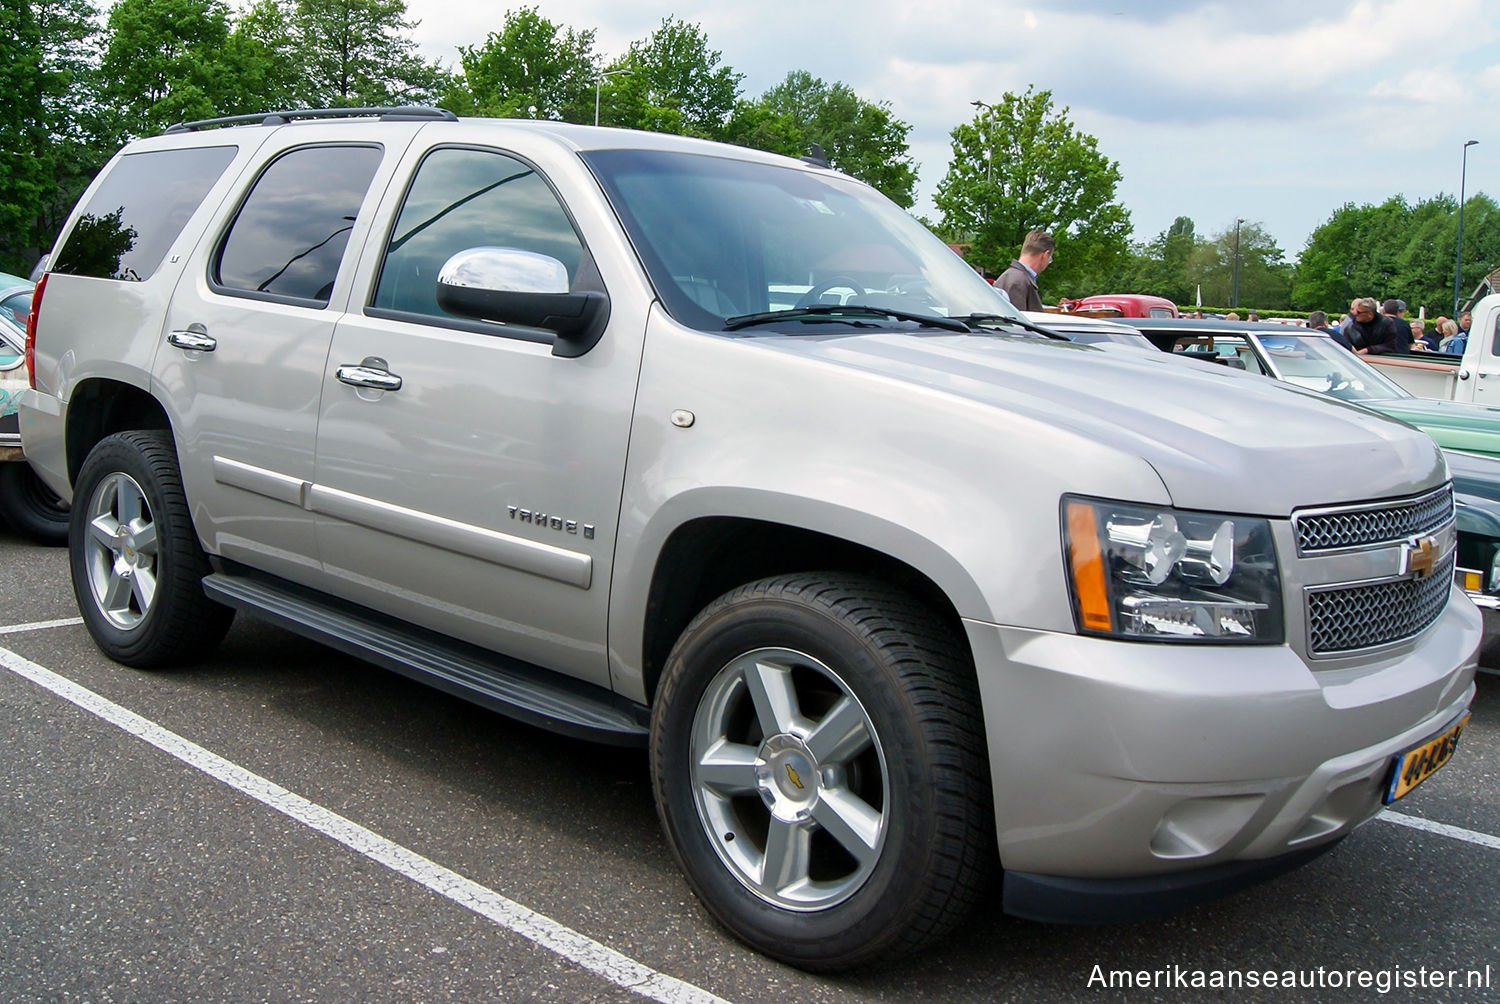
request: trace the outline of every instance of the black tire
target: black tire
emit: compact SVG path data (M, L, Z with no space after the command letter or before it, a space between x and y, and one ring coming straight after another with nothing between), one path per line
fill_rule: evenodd
M163 430L121 432L103 439L88 455L77 479L72 516L70 562L74 590L82 617L97 646L113 660L139 668L165 667L206 654L221 641L233 618L233 611L206 598L201 581L210 569L192 526L171 436Z
M6 518L15 529L37 542L53 546L65 545L68 541L70 515L68 505L41 480L29 464L22 462L0 463L0 502Z
M806 970L831 971L893 960L942 939L969 913L998 870L985 746L974 669L949 629L912 597L863 576L826 573L778 577L746 585L715 600L685 629L669 658L657 694L651 732L652 779L661 822L687 879L710 912L734 935L760 951ZM765 881L771 871L789 881Z

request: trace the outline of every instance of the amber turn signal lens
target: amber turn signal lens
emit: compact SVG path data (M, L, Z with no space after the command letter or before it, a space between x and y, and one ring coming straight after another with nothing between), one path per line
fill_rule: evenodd
M1094 507L1088 504L1070 500L1066 504L1070 564L1075 594L1077 598L1082 627L1089 631L1109 632L1113 627L1107 588L1105 566L1100 546L1100 539Z

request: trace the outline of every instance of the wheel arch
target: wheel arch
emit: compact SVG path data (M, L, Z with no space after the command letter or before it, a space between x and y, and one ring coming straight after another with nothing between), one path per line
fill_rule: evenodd
M157 429L171 432L171 424L163 407L149 392L135 385L112 379L98 378L80 382L69 397L65 433L65 446L69 484L75 484L85 459L96 444L113 433L136 429Z
M667 535L653 563L642 612L640 660L641 685L648 704L654 699L661 672L675 642L692 618L715 598L736 587L763 578L797 572L823 571L860 573L896 585L920 599L950 628L972 667L973 660L959 607L946 589L914 563L843 534L751 516L716 515L695 517L678 525Z

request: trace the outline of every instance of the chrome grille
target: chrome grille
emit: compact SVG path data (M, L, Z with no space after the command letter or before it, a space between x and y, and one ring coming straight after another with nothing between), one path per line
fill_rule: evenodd
M1309 652L1314 655L1324 655L1387 644L1413 636L1431 624L1443 610L1449 597L1457 552L1455 548L1423 579L1406 579L1312 591L1308 593Z
M1299 554L1313 554L1396 542L1415 536L1428 534L1447 524L1453 518L1454 508L1451 484L1413 499L1297 514L1293 516Z

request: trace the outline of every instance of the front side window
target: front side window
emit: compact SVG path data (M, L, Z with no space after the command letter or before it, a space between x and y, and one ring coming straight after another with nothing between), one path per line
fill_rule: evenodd
M533 167L517 159L494 151L443 147L429 153L419 167L392 232L371 306L378 309L445 318L451 317L437 305L436 276L445 262L457 252L478 247L515 248L554 257L565 266L570 284L577 279L585 249L555 194Z
M383 154L379 148L363 146L326 146L295 149L274 160L256 181L225 236L213 270L213 280L220 291L248 293L318 305L327 305L352 228Z
M144 281L152 276L202 200L233 159L238 149L232 145L126 154L117 161L91 197L50 267L53 272L129 281Z

